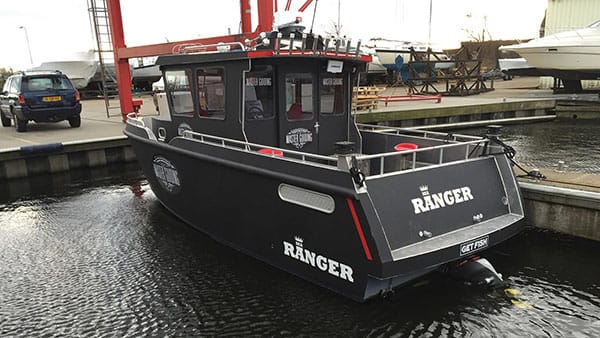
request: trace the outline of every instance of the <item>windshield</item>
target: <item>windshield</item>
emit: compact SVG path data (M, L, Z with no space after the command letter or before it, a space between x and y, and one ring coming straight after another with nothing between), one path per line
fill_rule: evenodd
M24 82L23 86L24 90L29 91L40 91L51 90L72 89L72 85L68 79L64 77L52 76L42 76L38 77L34 77L24 78Z
M600 28L600 20L597 21L588 26L590 28Z

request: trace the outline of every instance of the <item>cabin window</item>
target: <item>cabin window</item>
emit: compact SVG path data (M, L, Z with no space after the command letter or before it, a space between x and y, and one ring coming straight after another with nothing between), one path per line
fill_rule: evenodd
M205 68L197 70L198 87L199 116L202 118L221 119L225 119L225 93L224 68L220 67L216 67L214 68Z
M344 74L337 74L335 75L328 73L322 75L321 79L320 96L320 110L321 114L343 114L345 109L344 104Z
M244 111L246 120L260 120L273 118L274 93L273 84L273 68L269 65L263 66L254 66L252 70L246 74L245 85Z
M173 114L192 117L194 113L194 107L189 78L190 80L190 71L180 70L165 71L165 91L167 92L169 101Z
M288 73L285 78L285 101L286 105L287 119L291 121L298 120L309 120L313 118L313 76L309 73Z

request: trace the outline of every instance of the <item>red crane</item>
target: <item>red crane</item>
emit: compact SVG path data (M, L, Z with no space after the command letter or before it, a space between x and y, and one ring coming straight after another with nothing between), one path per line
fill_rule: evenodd
M109 18L111 36L113 45L116 73L120 104L123 121L126 121L127 114L135 111L131 88L131 76L130 72L129 59L133 58L171 54L176 46L184 44L215 44L219 42L231 42L238 41L243 43L245 39L252 39L258 36L260 32L270 32L272 28L274 9L274 2L278 0L257 0L258 20L258 27L252 32L251 13L251 0L240 0L241 20L242 33L241 34L189 40L132 47L127 47L125 43L122 17L121 12L120 0L107 0L107 6ZM139 108L139 103L135 103Z

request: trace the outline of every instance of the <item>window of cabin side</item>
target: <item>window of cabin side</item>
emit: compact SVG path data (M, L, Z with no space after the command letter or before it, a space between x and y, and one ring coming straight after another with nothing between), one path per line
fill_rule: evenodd
M225 79L224 68L220 67L214 67L210 68L197 69L198 89L198 98L199 108L198 113L201 118L221 119L221 120L225 119Z
M320 98L320 110L321 114L341 114L345 113L344 96L345 91L344 88L344 74L337 74L325 73L321 75Z
M273 67L269 65L254 65L251 71L246 73L245 84L244 112L246 120L263 120L273 118L274 114L274 92Z
M288 121L301 120L309 120L313 118L313 75L309 73L290 73L285 75L285 98L287 117Z
M182 116L193 117L194 113L194 106L191 89L190 82L191 75L190 71L182 70L167 70L165 73L165 90L172 110L172 114Z

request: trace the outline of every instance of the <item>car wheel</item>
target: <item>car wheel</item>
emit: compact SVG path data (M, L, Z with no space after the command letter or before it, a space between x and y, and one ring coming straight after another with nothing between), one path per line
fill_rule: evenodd
M9 118L4 116L4 114L0 112L0 116L3 128L4 127L10 127L11 125L11 119Z
M72 128L76 128L80 127L81 123L81 119L80 115L77 115L70 117L68 120L69 123Z
M15 116L14 119L15 125L17 132L25 132L27 129L27 125L28 121L26 120L22 120Z

